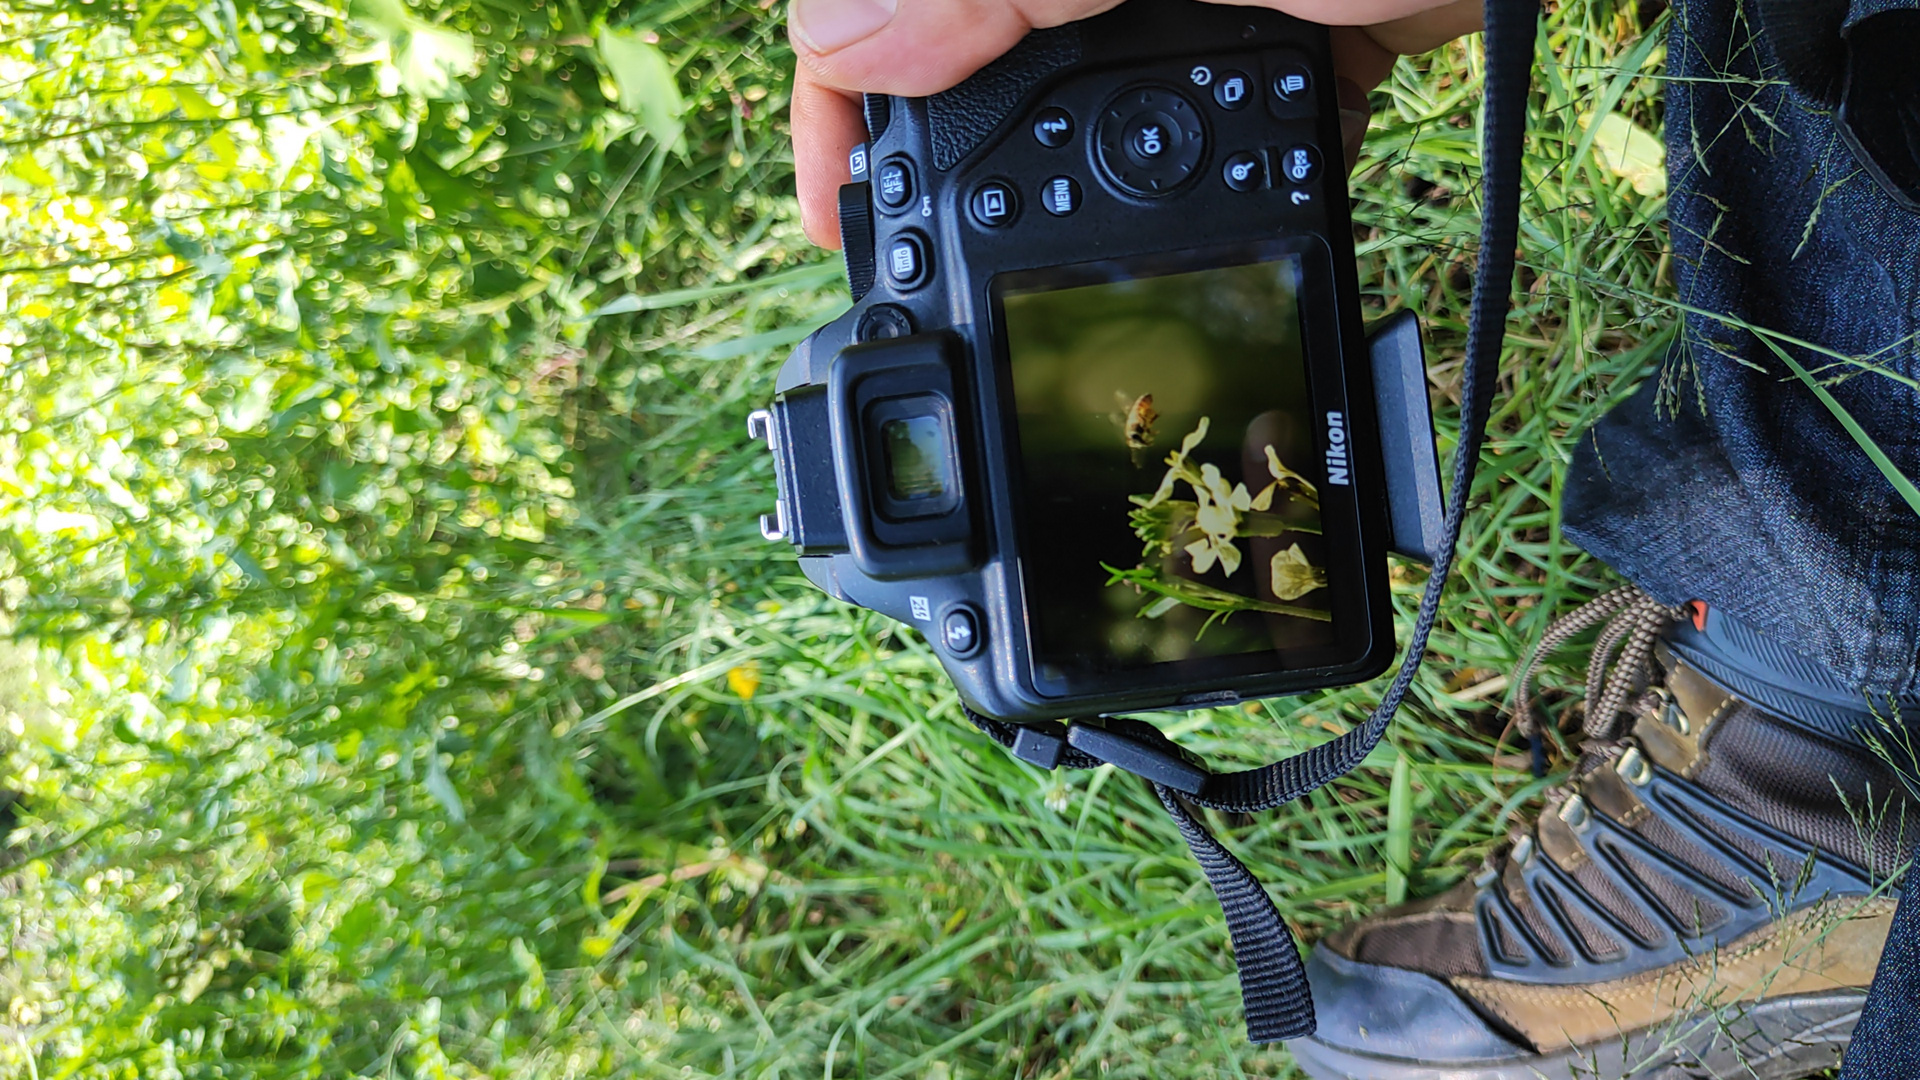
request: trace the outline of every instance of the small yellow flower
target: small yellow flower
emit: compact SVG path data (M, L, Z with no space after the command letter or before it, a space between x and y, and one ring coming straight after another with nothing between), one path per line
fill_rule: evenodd
M752 700L761 682L760 666L755 660L747 663L730 668L726 673L726 681L730 690L743 701Z

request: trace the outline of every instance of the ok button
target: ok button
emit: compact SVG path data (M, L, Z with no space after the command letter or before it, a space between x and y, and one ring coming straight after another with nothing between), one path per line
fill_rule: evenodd
M1152 166L1160 164L1178 149L1183 141L1182 133L1172 118L1156 111L1136 117L1128 124L1122 139L1127 156L1137 165Z

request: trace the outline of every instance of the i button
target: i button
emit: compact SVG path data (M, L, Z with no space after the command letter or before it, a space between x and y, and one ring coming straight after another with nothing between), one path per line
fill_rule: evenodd
M1065 145L1071 138L1074 126L1071 114L1059 107L1050 107L1041 111L1036 117L1033 129L1035 139L1043 146L1050 148L1058 148Z

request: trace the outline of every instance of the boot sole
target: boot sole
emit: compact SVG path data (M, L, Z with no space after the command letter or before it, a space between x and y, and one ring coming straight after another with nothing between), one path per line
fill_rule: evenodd
M1673 1021L1608 1041L1534 1057L1439 1065L1370 1055L1334 1047L1309 1038L1286 1043L1299 1066L1316 1080L1736 1080L1798 1080L1838 1066L1865 1001L1862 990L1784 997L1744 1006L1736 1016L1724 1017L1709 1013Z

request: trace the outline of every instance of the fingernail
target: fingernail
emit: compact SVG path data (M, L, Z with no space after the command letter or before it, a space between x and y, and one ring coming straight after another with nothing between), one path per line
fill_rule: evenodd
M816 53L825 54L832 53L866 38L882 29L894 16L898 0L794 0L790 10L790 23L795 33Z

